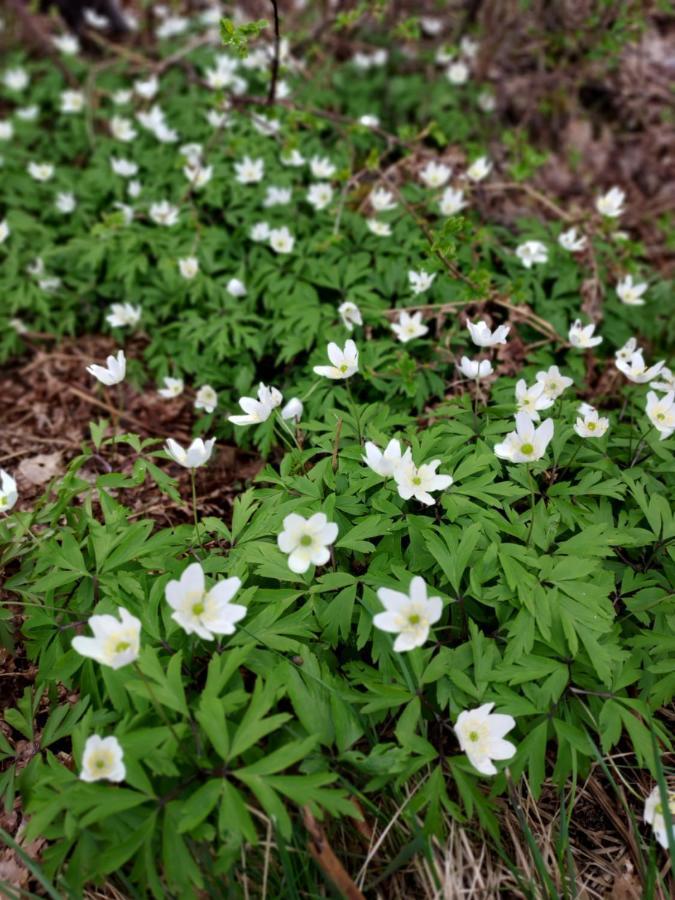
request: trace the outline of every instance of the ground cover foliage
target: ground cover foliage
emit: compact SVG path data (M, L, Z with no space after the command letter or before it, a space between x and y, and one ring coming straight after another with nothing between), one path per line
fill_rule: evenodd
M104 884L130 897L374 895L385 886L402 896L457 896L466 873L447 874L458 829L487 845L502 874L488 886L484 862L473 862L485 896L601 896L571 846L586 787L599 779L620 815L635 891L666 897L673 844L669 813L675 549L672 374L673 285L630 220L631 198L609 193L619 179L609 170L570 205L544 193L534 180L548 156L499 121L476 23L431 7L421 19L376 2L333 13L281 7L279 44L273 42L275 7L193 11L187 18L160 7L119 50L92 26L89 52L59 53L57 64L22 47L7 54L2 81L0 355L6 364L45 340L110 336L104 352L127 351L123 377L92 372L89 393L100 410L66 468L29 502L3 479L0 560L3 572L2 645L34 667L32 683L7 695L0 741L4 811L22 810L21 833L2 833L34 888L53 896L77 896ZM488 705L514 722L493 773L462 733L460 714ZM261 456L256 476L237 480L233 503L200 506L208 471L227 447ZM593 47L570 31L574 52L621 54L647 20L624 10L592 23ZM134 413L137 398L158 392L184 416L178 429L157 434ZM125 633L107 623L115 645L82 643L98 632L91 616L119 615L122 608L139 622ZM544 842L527 810L554 797L553 824ZM174 516L148 515L134 498L148 490ZM165 438L203 438L189 461ZM94 735L114 740L112 756L92 757ZM504 196L526 199L514 217L495 205ZM214 596L184 573L198 563ZM405 622L383 619L388 602L405 611ZM438 605L415 599L419 578ZM321 514L310 539L298 523ZM410 609L391 593L414 594ZM648 795L659 805L642 821Z

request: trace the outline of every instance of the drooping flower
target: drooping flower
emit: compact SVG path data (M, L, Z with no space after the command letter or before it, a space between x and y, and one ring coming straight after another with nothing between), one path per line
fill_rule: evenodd
M642 350L636 350L628 360L620 359L615 359L615 366L631 381L639 384L646 383L657 377L663 368L664 364L663 360L649 367L645 364Z
M235 425L244 426L259 424L267 420L272 413L282 402L282 395L276 388L267 386L261 382L258 389L257 398L243 397L239 400L239 405L244 411L244 415L229 415L227 419Z
M441 187L446 184L452 172L451 168L442 163L437 163L433 161L429 161L424 168L420 171L419 176L425 185L432 188L436 188Z
M604 194L597 197L595 205L598 212L602 215L609 218L617 218L621 216L625 210L624 204L626 199L625 192L616 186Z
M296 423L300 421L303 411L303 403L298 397L292 397L281 410L281 417L285 420L294 420Z
M279 548L283 553L288 554L288 564L291 571L301 574L307 571L310 565L320 566L328 562L330 555L329 547L334 543L338 534L338 524L329 521L324 513L317 513L306 519L298 514L292 513L284 518L282 531L278 536L277 541Z
M647 283L635 283L633 279L632 275L628 274L616 284L616 293L623 304L631 306L641 306L645 304L643 296L648 287Z
M80 779L86 782L95 782L101 780L106 780L112 782L122 782L126 775L126 769L123 760L123 750L117 738L113 736L103 738L98 735L91 735L86 741L83 754L80 775Z
M488 176L492 169L492 163L487 157L483 156L478 158L471 164L467 170L466 175L469 180L476 183L482 181Z
M232 577L216 582L210 589L206 590L204 572L200 563L192 563L183 572L179 580L172 580L167 583L165 590L166 600L174 611L171 616L187 634L195 634L206 640L213 640L216 635L232 635L235 631L235 624L245 617L247 610L245 606L230 602L241 586L240 578Z
M671 391L665 395L660 397L652 391L647 393L646 413L652 424L660 433L660 439L665 441L675 430L675 392Z
M411 315L404 310L402 310L399 315L398 323L391 323L391 328L401 343L406 343L416 338L427 334L429 329L422 321L422 314L419 310Z
M182 466L189 469L194 469L207 463L211 456L215 442L215 438L208 439L205 441L201 438L196 438L186 450L172 438L168 438L164 448L169 457Z
M119 619L112 615L106 614L92 616L87 620L94 637L76 636L72 641L72 648L81 655L90 658L103 665L118 669L135 661L139 656L141 622L124 607L118 607Z
M587 238L582 235L578 235L576 226L560 233L558 240L559 245L564 249L570 252L579 252L584 250L587 244Z
M428 273L424 270L416 271L410 270L408 273L408 280L413 294L417 295L427 291L431 286L436 276L436 273Z
M521 379L516 383L515 394L518 412L525 412L534 421L539 421L539 411L552 407L555 399L546 394L543 382L538 381L532 386L528 387L525 379Z
M351 340L347 340L342 350L335 342L329 343L327 347L327 354L331 364L330 366L314 366L313 371L318 375L332 379L345 379L355 374L358 370L358 351L355 343Z
M494 451L497 456L513 463L532 462L542 458L546 451L548 445L553 438L554 424L552 419L547 419L536 428L531 417L526 412L518 412L515 417L516 425L516 430L508 434L501 443L495 445Z
M270 246L276 253L283 254L291 253L294 247L295 239L287 226L283 226L278 228L270 229L269 234L269 242Z
M498 772L492 761L510 759L516 752L516 748L511 742L504 740L505 735L515 727L515 720L511 715L491 713L495 703L488 703L474 709L462 711L459 715L454 729L461 748L474 768L482 774L493 775Z
M396 439L391 439L383 452L372 442L365 442L365 454L362 458L368 467L382 477L394 477L400 466L407 466L411 461L411 451L408 447L403 454L400 442Z
M13 508L17 501L18 497L18 492L15 479L7 472L0 467L0 512L7 513Z
M447 187L441 196L439 203L439 207L441 214L448 216L452 216L456 214L468 205L464 198L464 192L460 189L456 189L452 187Z
M646 823L650 825L659 844L665 849L669 847L667 827L660 788L657 783L645 801L643 816ZM666 790L667 801L671 816L671 839L675 842L675 790Z
M433 460L417 467L410 458L395 470L394 475L399 496L406 501L413 497L426 505L433 505L436 499L431 496L431 492L443 491L453 483L453 478L449 475L437 474L436 470L442 461L438 459Z
M515 252L518 257L524 266L529 269L536 264L545 264L548 260L548 250L545 244L539 241L531 240L518 245Z
M86 370L99 381L105 385L110 386L120 383L124 380L126 372L126 358L123 350L119 350L116 356L109 355L106 360L106 367L95 364L86 367Z
M173 378L169 376L165 376L163 380L165 387L158 389L158 394L165 399L172 399L181 395L184 389L184 381L180 378Z
M132 305L131 303L126 302L119 304L112 304L110 308L110 312L105 318L112 327L120 327L133 326L137 324L141 317L141 307Z
M594 337L595 325L592 323L583 327L579 318L570 326L568 337L570 344L574 347L581 349L587 349L599 345L603 339L600 335Z
M609 427L609 419L605 417L600 417L597 410L587 404L581 404L578 411L579 413L573 430L581 437L588 438L600 438L606 433Z
M457 366L458 371L467 378L476 380L487 377L493 373L493 368L491 362L485 359L481 360L472 360L466 356L462 356L460 362Z
M510 330L510 325L500 325L492 332L486 322L481 320L477 324L467 320L467 326L474 344L480 347L492 347L501 344L506 344L508 335Z
M180 273L184 279L189 280L193 279L199 273L199 263L198 258L191 256L185 258L181 258L177 260Z
M536 382L542 385L544 394L552 400L555 400L563 394L565 390L573 384L573 379L567 376L562 375L557 366L552 366L547 370L536 373ZM541 409L545 407L537 407Z
M198 410L202 409L208 414L213 413L218 403L218 396L216 392L211 386L207 384L199 388L196 394L194 405L194 408Z
M385 608L384 612L377 613L373 618L373 625L382 631L398 634L392 649L398 652L406 652L423 645L428 638L431 626L440 619L443 609L443 602L439 596L427 597L427 585L422 577L416 576L410 581L409 594L387 588L379 588L376 595Z
M338 308L338 312L344 325L351 334L355 325L361 326L363 323L361 312L356 304L350 301L344 301Z

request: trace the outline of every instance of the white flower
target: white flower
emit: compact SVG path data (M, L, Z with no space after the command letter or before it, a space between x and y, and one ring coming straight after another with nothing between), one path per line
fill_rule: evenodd
M668 393L675 390L675 374L668 368L664 366L659 373L659 377L661 381L652 383L651 386L654 390L662 391Z
M303 402L298 398L293 396L281 410L281 417L285 420L291 419L298 423L302 417L303 409Z
M117 356L109 355L106 360L106 367L95 364L86 367L86 371L88 372L104 385L109 386L120 383L124 380L126 372L126 358L123 350L119 350Z
M389 223L381 221L375 218L366 218L366 224L369 230L374 234L381 237L390 236L392 232Z
M85 6L83 13L86 24L93 29L106 29L109 23L108 18L104 15L99 14L96 10L86 7Z
M213 170L212 166L203 166L199 165L195 166L187 165L183 169L184 174L193 189L198 190L204 187L211 179L213 174Z
M178 207L173 205L166 200L151 204L149 211L149 216L156 224L167 227L173 227L179 220L180 211Z
M131 142L137 137L137 131L133 128L133 124L129 119L119 116L113 116L110 122L110 130L113 138L122 142Z
M90 616L88 623L94 637L76 636L72 641L72 648L81 655L93 659L103 665L118 669L135 661L138 657L140 649L140 640L141 622L124 607L118 607L119 619L112 615L107 614Z
M457 85L461 85L466 83L469 77L469 68L463 61L457 60L450 64L446 71L446 77L451 84Z
M14 134L14 128L10 120L0 120L0 141L7 141L11 140Z
M61 112L69 114L81 112L85 104L85 96L83 92L74 90L68 90L61 92Z
M286 225L279 228L270 229L269 236L269 243L271 248L276 252L280 254L284 254L291 253L293 249L295 241L294 237Z
M429 187L434 188L442 187L448 180L451 174L451 168L441 163L437 163L433 161L429 161L419 174L420 179Z
M391 323L391 328L401 342L406 343L415 338L420 337L428 333L428 326L422 323L422 313L418 311L411 316L404 310L399 313L399 319L398 323Z
M487 157L483 156L476 159L469 167L466 172L466 175L469 180L475 183L479 182L488 176L492 169L492 163Z
M492 347L501 344L506 344L510 329L510 325L500 325L492 332L486 322L482 320L477 323L467 322L467 326L474 344L480 347Z
M447 187L441 196L439 203L439 208L441 213L446 216L450 216L454 215L467 206L467 202L464 199L464 191L451 187Z
M493 373L493 368L489 360L472 360L463 355L460 362L457 366L458 370L468 379L479 379L487 377Z
M245 156L241 162L234 164L235 174L235 180L241 184L258 183L264 178L264 160L260 158L255 159Z
M58 192L55 202L55 206L58 211L64 214L69 214L73 212L77 204L75 196L72 192Z
M497 103L495 96L490 90L484 90L477 96L477 104L482 111L486 113L491 113L496 109Z
M292 513L284 518L282 531L277 538L278 547L283 553L288 554L288 565L292 572L301 574L307 571L311 565L322 566L330 559L330 547L336 539L338 534L338 524L329 521L324 513L317 513L306 519L298 514Z
M285 153L280 156L280 161L283 165L293 167L302 167L306 162L305 158L302 155L297 149L293 149L289 152Z
M313 176L318 179L329 179L336 173L336 166L328 158L324 157L313 156L310 161L310 169Z
M267 222L258 222L252 226L250 233L250 238L257 242L264 242L269 240L270 232L270 228Z
M413 497L427 506L435 503L435 499L431 496L431 492L442 491L449 487L453 482L453 478L449 475L436 474L436 470L441 463L438 458L417 467L410 458L395 470L394 475L399 495L402 499L407 500Z
M226 289L229 294L234 297L242 297L246 295L247 291L245 284L240 279L233 277L227 282Z
M576 227L573 227L559 234L558 239L559 245L564 249L570 252L578 252L584 250L587 244L587 238L582 235L577 235L577 231Z
M228 124L230 117L227 112L211 109L206 114L207 121L212 128L217 129L223 128Z
M37 119L39 112L39 107L36 105L32 105L16 109L15 114L20 120L27 121L34 121Z
M240 398L239 404L245 414L233 415L228 416L229 421L238 426L245 426L259 424L267 420L272 413L282 402L282 393L275 388L267 386L261 382L258 389L257 398L245 397Z
M425 33L432 36L437 36L443 30L444 24L443 19L427 16L422 16L420 19L420 24Z
M265 136L272 136L276 134L280 131L281 124L279 120L261 114L251 113L251 119L254 129L259 133ZM239 78L235 80L234 93L244 93L246 89L246 84L245 80ZM242 90L237 90L238 86Z
M126 769L123 760L123 750L117 738L113 736L102 738L98 735L90 735L85 744L81 766L80 779L86 782L95 782L101 780L106 780L112 782L122 782L126 775Z
M675 392L671 391L660 398L652 390L647 393L646 414L654 426L661 433L661 440L667 439L675 430Z
M190 24L190 19L177 15L167 16L161 23L160 23L155 32L156 37L161 40L167 39L178 36L186 31Z
M411 461L411 451L409 447L403 454L400 443L397 439L391 439L382 452L373 442L365 442L365 454L362 458L368 467L382 477L394 477L400 467L409 465Z
M488 703L474 709L462 711L459 715L454 729L461 748L474 768L482 774L493 775L498 772L492 761L510 759L516 752L516 748L511 742L504 740L504 736L515 727L515 719L509 715L492 713L495 703Z
M408 279L412 292L416 295L427 291L431 286L436 276L436 273L430 274L423 270L418 272L410 270L408 273Z
M641 384L649 382L660 373L664 365L664 361L661 361L648 368L645 363L642 350L636 350L628 360L616 359L615 362L616 367L632 382Z
M202 144L194 142L183 144L179 149L179 152L190 166L197 167L201 164L203 151Z
M358 372L358 351L355 343L351 340L347 340L343 350L334 342L329 343L327 347L327 354L332 365L328 366L314 366L313 371L317 374L334 380L347 378Z
M379 187L374 189L370 192L369 199L371 205L374 211L379 212L389 211L395 209L398 205L394 198L393 193L383 187Z
M356 304L350 301L344 301L338 308L338 312L344 325L350 333L353 331L354 325L362 325L363 323L361 312Z
M179 270L182 277L187 280L193 279L199 273L199 262L197 258L192 256L184 258L179 258L177 261Z
M627 361L631 358L634 352L638 349L636 337L630 337L622 348L618 349L615 353L615 358Z
M430 627L440 619L443 609L442 598L435 596L427 597L427 587L423 577L416 576L410 581L409 594L387 588L379 588L376 595L385 608L384 612L377 613L373 618L373 625L383 631L397 634L393 649L398 652L405 652L421 646L428 640Z
M657 784L646 799L643 816L646 823L651 825L658 843L666 850L669 846L667 828L659 785ZM675 790L666 790L667 800L671 816L671 837L675 842Z
M529 269L535 264L542 264L548 262L548 249L542 242L532 240L520 244L516 249L515 253L525 267Z
M80 45L78 40L75 36L68 34L64 34L62 35L55 36L51 39L54 45L63 55L76 55L80 49Z
M194 405L194 409L203 409L207 414L211 414L217 406L218 402L218 397L216 391L209 385L204 385L198 389L196 395Z
M22 319L17 318L13 318L9 320L9 325L19 334L27 334L29 330L25 324Z
M157 94L159 87L159 82L156 75L152 75L144 80L136 80L133 85L134 92L139 96L145 99L152 99Z
M26 272L32 276L37 277L44 273L45 268L43 259L40 257L36 257L34 261L26 266Z
M54 174L54 166L47 163L40 163L30 162L28 165L27 170L33 179L40 182L45 182L50 180Z
M262 203L263 207L268 208L276 206L281 206L289 204L292 196L292 192L291 188L272 186L268 186Z
M8 89L19 92L24 90L29 85L29 77L26 71L19 67L6 70L3 75L3 83Z
M0 468L0 512L8 513L14 506L18 498L18 493L15 479L7 473L4 469Z
M38 285L43 291L48 292L53 292L59 289L62 283L61 279L56 276L51 276L38 281Z
M590 324L586 326L581 326L581 322L578 318L570 327L568 337L570 344L574 347L581 349L587 349L599 345L603 340L602 336L594 336L595 324Z
M127 188L127 192L130 197L135 198L139 196L141 192L142 188L141 182L138 180L132 180L128 182Z
M184 384L183 379L166 376L163 379L165 387L158 389L158 394L165 399L171 399L180 396L184 389Z
M165 451L175 462L184 467L190 469L194 469L207 463L211 456L215 442L215 437L205 441L200 438L195 439L186 450L172 438L168 438L165 445Z
M554 424L552 419L546 419L536 430L532 418L525 412L518 412L515 417L516 425L516 430L508 434L502 443L495 445L494 452L499 457L515 463L535 461L543 457L554 433Z
M110 163L112 170L114 173L123 177L132 177L138 173L138 165L132 161L122 158L110 157Z
M230 602L241 586L241 580L236 577L228 578L217 582L207 591L205 587L204 572L199 562L190 564L183 572L179 580L172 580L167 583L165 590L166 600L174 611L171 616L187 634L195 634L206 640L213 640L216 635L232 635L235 631L235 623L244 618L247 611L245 606Z
M613 187L606 193L598 197L595 204L597 211L602 215L609 218L618 218L624 213L625 192L617 187Z
M141 307L132 305L131 303L126 302L121 304L112 304L110 308L110 314L106 316L108 323L114 327L123 327L136 325L139 321L141 317Z
M542 385L545 396L555 400L564 393L565 390L573 384L573 379L561 374L557 366L552 366L546 371L541 371L536 374L536 381ZM540 409L545 407L537 407Z
M468 59L474 59L478 53L479 43L467 35L462 37L460 44L460 52Z
M132 97L133 92L131 90L121 89L116 91L112 95L112 100L115 105L125 105L129 103Z
M307 202L316 210L321 210L328 206L331 202L333 197L333 189L329 182L317 182L309 186L307 193Z
M370 114L365 114L360 116L358 122L363 126L369 128L378 128L380 124L380 120L376 115Z
M609 428L609 419L604 417L599 417L598 411L587 404L581 404L578 411L579 413L573 430L581 437L588 438L594 437L598 438L603 436Z
M616 292L619 298L625 305L638 306L644 305L645 301L642 296L646 291L648 286L647 283L634 283L632 275L629 274L616 284Z
M539 421L539 410L547 409L553 405L554 399L546 394L544 390L544 384L540 381L528 388L525 379L521 379L516 383L515 394L517 406L517 411L527 413L533 421Z

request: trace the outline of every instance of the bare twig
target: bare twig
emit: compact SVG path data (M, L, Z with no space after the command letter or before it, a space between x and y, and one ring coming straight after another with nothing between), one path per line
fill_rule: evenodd
M266 103L270 105L274 104L276 99L276 91L279 69L280 45L280 31L278 5L277 0L270 0L273 8L274 22L274 49L271 67L271 74L269 91Z

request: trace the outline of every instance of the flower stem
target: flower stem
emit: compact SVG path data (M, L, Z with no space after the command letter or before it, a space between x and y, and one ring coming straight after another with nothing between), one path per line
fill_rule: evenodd
M191 479L192 501L194 524L195 530L201 551L204 552L201 534L199 528L197 504L196 477L194 468L190 468Z

